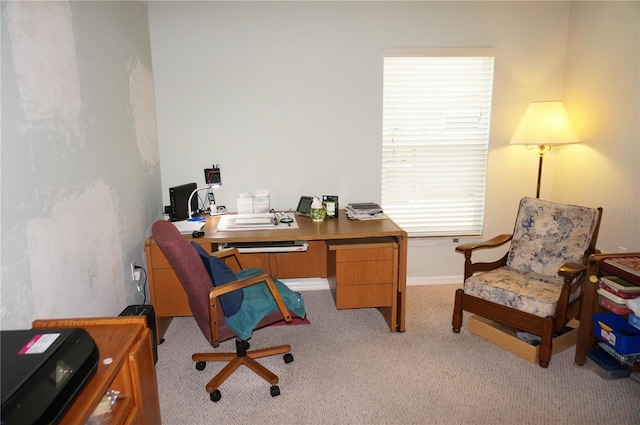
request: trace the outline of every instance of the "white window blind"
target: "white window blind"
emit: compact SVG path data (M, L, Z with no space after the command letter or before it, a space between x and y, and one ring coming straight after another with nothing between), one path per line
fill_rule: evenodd
M398 49L385 51L384 66L384 78L381 204L386 213L411 236L454 236L477 235L482 233L484 215L485 189L495 53L492 48L474 49Z

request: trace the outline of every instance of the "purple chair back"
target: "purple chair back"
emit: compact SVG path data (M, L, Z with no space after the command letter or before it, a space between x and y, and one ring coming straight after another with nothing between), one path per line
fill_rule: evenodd
M209 315L209 293L213 285L208 273L200 257L195 249L170 221L161 220L154 223L151 228L152 236L168 260L181 283L188 297L188 302L194 317L206 339L211 343L211 319ZM223 309L217 308L218 337L221 342L234 336L230 329L224 323Z

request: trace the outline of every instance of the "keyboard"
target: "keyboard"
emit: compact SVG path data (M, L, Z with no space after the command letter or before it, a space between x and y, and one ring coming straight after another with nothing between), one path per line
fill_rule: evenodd
M218 249L221 250L231 248L237 248L239 252L244 253L271 252L303 252L308 250L308 241L286 241L266 241L244 242L234 242L222 243L218 245Z

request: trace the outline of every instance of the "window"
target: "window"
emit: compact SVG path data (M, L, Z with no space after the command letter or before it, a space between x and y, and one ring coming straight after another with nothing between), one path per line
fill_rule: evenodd
M486 176L495 52L489 48L466 49L395 49L385 51L384 68L382 161L382 206L386 213L411 236L468 236L481 234L483 226Z

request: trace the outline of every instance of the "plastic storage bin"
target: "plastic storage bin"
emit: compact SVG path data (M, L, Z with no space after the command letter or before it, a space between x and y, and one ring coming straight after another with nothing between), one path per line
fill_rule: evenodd
M621 364L603 350L597 348L587 352L587 367L595 372L604 379L616 379L629 377L631 373L631 370Z
M594 327L594 335L601 340L613 348L619 353L624 355L628 355L640 353L640 330L630 325L626 319L613 313L601 313L593 315Z

